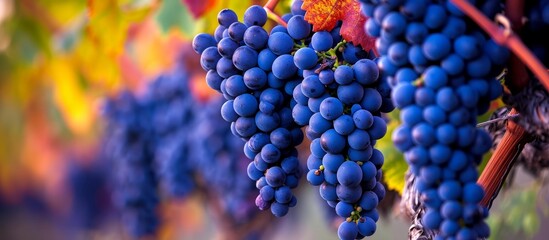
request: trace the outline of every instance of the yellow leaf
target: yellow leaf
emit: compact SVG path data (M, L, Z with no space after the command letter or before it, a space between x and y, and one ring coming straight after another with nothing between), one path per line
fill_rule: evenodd
M383 174L384 180L388 187L388 189L395 190L400 194L403 192L405 183L405 174L408 166L402 155L394 146L391 139L392 133L395 128L399 126L399 122L395 121L391 120L388 124L388 130L385 136L376 143L376 148L382 152L385 158L385 161L382 167Z
M67 58L61 58L61 57L51 61L50 63L48 76L50 77L53 83L54 93L54 100L59 107L67 124L73 133L82 134L88 133L91 129L95 121L95 116L92 105L92 101L86 97L86 92L79 84L79 77L76 71L76 69Z
M43 8L42 12L49 13L49 17L57 23L66 26L72 23L77 17L83 13L86 7L86 0L78 0L64 1L61 5L58 0L39 0L36 4Z
M231 1L225 1L219 0L214 2L216 4L211 6L203 16L203 17L196 22L197 28L195 34L203 32L208 33L213 33L218 25L217 16L219 12L223 9L227 8L231 9L236 13L239 18L239 21L242 22L245 10L256 2L251 0ZM256 4L261 4L266 1L261 1Z

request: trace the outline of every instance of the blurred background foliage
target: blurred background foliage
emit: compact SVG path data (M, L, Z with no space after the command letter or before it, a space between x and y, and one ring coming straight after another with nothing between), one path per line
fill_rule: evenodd
M253 4L264 5L265 0L224 1L219 0L0 0L0 213L0 234L11 239L42 239L49 234L52 239L78 239L65 233L51 232L43 225L53 219L64 226L72 226L71 214L92 214L91 206L79 205L74 193L79 190L70 184L69 178L76 179L94 193L95 203L103 204L107 216L110 209L108 189L103 171L108 168L97 153L104 125L101 115L101 106L104 98L115 94L123 88L128 88L137 93L143 92L147 82L173 66L181 57L187 63L195 95L206 97L212 94L203 80L205 74L197 62L198 57L189 46L194 35L201 32L213 33L217 24L216 14L223 8L231 8L240 16ZM530 202L546 198L547 194L537 195L543 184L531 183L504 196L501 205L493 215L491 222L496 239L502 239L510 231L515 235L533 237L546 221L538 212L548 212L547 206L540 208ZM203 211L200 198L192 198L183 204L176 202L164 204L160 211L166 221L159 236L164 239L172 239L182 235L194 240L209 224L207 212ZM309 187L300 207L288 216L289 220L284 226L288 231L272 237L283 239L290 236L299 236L303 239L335 239L335 230L323 227L325 223L314 199L318 194ZM389 132L379 146L386 156L384 168L385 178L392 190L401 191L406 164L399 153L393 149ZM382 221L374 239L404 239L407 231L407 223L398 217L398 208L394 207L387 218ZM122 229L113 219L103 232L75 232L80 239L120 239ZM288 12L291 0L282 0L275 10L280 13ZM215 238L215 233L205 231L207 238ZM307 231L295 232L303 226L312 228ZM398 111L388 117L393 120L398 119ZM398 123L394 121L388 124L392 130ZM45 231L27 231L35 227ZM85 226L95 223L83 222ZM297 218L298 213L306 216Z

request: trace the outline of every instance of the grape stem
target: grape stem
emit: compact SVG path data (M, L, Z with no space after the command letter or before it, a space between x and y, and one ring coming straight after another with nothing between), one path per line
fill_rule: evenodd
M486 194L480 203L484 206L491 207L493 201L497 196L503 184L524 146L531 138L524 128L511 120L507 122L506 131L503 137L478 180L477 183L484 188ZM509 59L505 83L511 93L516 93L521 91L527 84L529 79L525 64L533 64L526 61L523 62L521 57L514 50ZM505 24L508 30L505 32L510 34L511 30L519 33L523 23L524 1L520 0L507 0L505 12L507 18ZM491 27L493 33L488 32L497 41L498 39L494 36L498 34L501 35L501 30L497 27L493 25ZM513 108L509 113L507 117L511 119L519 113ZM485 25L491 25L482 14L477 14L486 21ZM513 35L517 42L522 45L517 36ZM507 36L501 36L504 44ZM481 21L474 18L472 14L467 14L473 18L477 22ZM530 56L532 60L537 61L535 57ZM506 46L511 47L511 43L507 43ZM454 2L459 7L460 2ZM466 14L466 10L462 9Z
M287 25L286 21L283 20L281 16L277 14L274 10L276 7L279 1L280 0L269 0L263 7L267 13L268 17L269 18L273 20L279 24L284 27L287 27Z
M528 83L529 78L526 67L522 61L514 54L511 54L508 64L508 71L506 79L505 84L510 92L514 94L518 92L524 88ZM520 31L523 25L524 1L520 0L507 0L505 12L509 23L512 30L520 35Z
M485 195L481 202L481 205L490 208L494 199L496 198L503 184L514 164L518 156L521 152L525 144L530 141L530 136L523 127L513 121L508 121L506 131L499 144L498 144L494 153L488 162L486 167L479 178L477 182L485 191ZM512 109L508 115L511 116L517 114L516 110Z
M549 91L549 74L543 65L522 42L518 36L514 34L511 28L502 29L493 23L477 9L465 0L450 0L457 7L473 20L492 37L496 43L506 46L509 49L535 74L545 88Z
M477 128L481 128L491 124L494 123L511 119L516 119L516 118L521 115L517 113L518 114L512 114L514 115L509 114L509 115L494 119L483 122L477 124Z

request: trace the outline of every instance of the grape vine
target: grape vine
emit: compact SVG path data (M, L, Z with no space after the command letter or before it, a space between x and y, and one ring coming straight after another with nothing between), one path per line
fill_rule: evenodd
M324 9L314 1L296 1L292 3L291 12L280 17L274 11L277 1L269 1L264 8L254 5L247 10L242 24L231 9L222 10L218 16L219 25L214 35L200 34L194 38L193 47L201 56L202 67L209 73L206 79L209 86L223 94L226 101L220 109L224 119L230 123L233 134L245 140L244 152L252 161L248 166L248 174L260 190L255 203L261 209L270 209L275 216L284 216L296 200L285 188L298 186L287 182L287 174L298 179L301 174L297 167L286 169L288 157L297 166L295 148L306 135L310 143L311 154L307 159L307 181L319 188L320 194L343 220L337 233L341 239L354 239L373 235L378 217L376 207L386 192L381 182L383 154L374 148L376 143L387 131L385 114L397 107L400 111L401 126L394 131L392 137L395 147L403 153L409 166L406 199L415 202L407 205L419 228L431 239L468 239L487 238L491 232L484 220L488 215L487 199L493 200L512 163L496 170L490 164L479 180L477 166L492 145L491 138L485 130L477 127L477 118L491 110L491 102L504 93L500 77L520 72L518 65L508 67L508 63L521 59L539 80L529 84L528 90L517 94L521 89L512 88L511 96L506 93L507 104L521 110L518 121L533 123L528 134L545 135L546 111L544 107L547 91L534 92L535 86L547 85L547 72L541 68L545 52L534 55L522 44L520 36L512 33L513 25L502 15L505 5L496 0L491 0L470 4L464 1L360 1L360 11L366 18L355 21L363 24L364 36L375 40L375 47L368 45L368 41L352 42L347 33L350 13L334 10L323 20L317 15ZM264 28L268 16L278 23L269 33ZM531 140L525 135L516 135L519 147ZM346 3L327 1L326 6L345 8ZM503 148L510 150L508 137L503 137ZM279 129L287 133L273 139L273 133ZM539 96L539 101L524 100L530 95ZM546 24L532 20L529 27ZM291 123L280 123L288 120L288 109L291 109ZM488 19L496 19L503 27L493 24ZM517 80L506 80L507 86L512 86ZM285 138L286 145L272 141ZM507 6L521 7L511 0ZM497 156L513 154L495 151Z

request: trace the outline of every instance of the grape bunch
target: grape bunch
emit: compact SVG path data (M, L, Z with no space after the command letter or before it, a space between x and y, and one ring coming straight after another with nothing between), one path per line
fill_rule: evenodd
M74 154L67 154L68 165L64 176L70 196L70 210L64 225L74 229L87 230L97 229L101 222L103 222L111 209L110 202L106 200L108 196L109 188L107 180L108 164L102 156L87 159L80 155Z
M193 150L191 144L194 140L191 133L195 123L195 115L201 104L190 95L188 78L185 69L181 68L171 72L163 73L151 81L143 95L138 96L127 90L122 91L119 95L106 101L104 112L107 123L104 150L107 158L116 165L114 197L123 213L123 219L128 227L131 234L136 237L154 235L159 224L159 220L156 213L160 194L165 192L171 197L187 197L195 188L195 182L192 169L189 163Z
M387 129L385 120L380 115L384 100L388 111L392 110L388 94L384 96L377 90L379 73L375 62L366 58L368 54L361 49L341 40L338 27L329 32L323 31L313 33L309 46L298 49L294 57L294 62L303 72L304 80L294 90L293 96L296 103L292 111L296 122L306 124L306 135L311 141L310 147L311 153L307 161L308 170L307 179L313 186L320 186L319 190L321 197L335 210L336 214L346 220L339 225L338 236L342 239L355 239L373 235L379 215L376 209L379 202L385 196L385 190L380 181L383 156L381 152L374 148L376 141L384 136Z
M274 27L269 34L263 27L267 20L267 13L261 6L253 5L244 12L243 22L239 22L236 13L228 8L219 12L218 17L219 24L213 36L205 33L199 34L193 39L193 48L200 56L202 68L207 71L206 81L210 87L223 94L226 101L221 108L222 118L231 123L231 132L245 141L244 152L247 157L252 160L248 165L247 172L249 177L256 182L256 187L261 191L254 202L261 210L270 209L274 215L280 217L286 215L290 207L295 206L297 200L290 189L296 188L302 172L297 156L296 146L302 142L304 137L300 127L293 121L290 103L293 89L301 81L291 53L294 48L294 41L286 28L280 26ZM295 21L299 24L307 24L302 16L291 16L290 22Z
M121 209L123 222L132 236L138 237L153 235L156 231L159 224L159 219L156 213L156 209L159 204L158 187L158 178L154 168L154 153L151 144L153 134L148 117L147 107L130 91L124 90L115 97L107 100L104 107L104 113L107 123L106 135L104 140L106 157L113 163L115 168L113 196L115 205Z
M294 40L302 40L293 54L293 62L303 79L293 90L292 115L296 123L306 127L306 134L311 142L310 147L311 153L307 161L308 170L307 179L312 185L319 186L320 195L344 220L339 227L338 234L341 239L353 239L371 235L375 232L378 215L376 207L385 194L385 189L380 182L383 159L381 152L373 148L376 140L384 136L387 130L385 120L381 117L381 113L393 110L388 84L377 81L379 73L376 63L367 57L371 55L361 48L343 40L340 34L341 21L332 31L312 32L310 25L302 20L303 11L289 18L287 31ZM301 9L302 1L294 1L293 9Z
M215 197L214 199L220 199L220 205L236 225L246 223L256 215L258 214L257 208L254 203L255 195L255 184L247 177L247 170L248 162L242 150L245 143L233 135L230 129L230 124L221 117L219 109L226 100L219 96L216 98L208 100L204 106L204 110L199 113L194 130L195 131L193 145L191 146L194 150L191 160L194 169L207 187Z
M476 128L476 117L488 111L490 102L501 95L502 87L495 77L501 72L509 54L506 49L498 45L488 37L455 6L450 1L371 1L363 0L361 5L363 13L369 18L364 26L367 33L376 38L376 49L381 55L377 63L381 72L381 78L385 78L392 86L392 99L396 107L400 109L400 117L402 124L394 131L392 138L396 148L403 152L413 174L417 176L414 184L427 211L421 218L424 226L437 232L437 239L472 239L489 237L489 229L484 219L487 215L487 210L479 204L484 194L483 190L476 182L478 175L476 168L484 153L490 149L492 139L484 130ZM477 5L490 18L500 11L499 1L481 1Z
M192 169L189 163L192 155L192 148L191 144L195 141L195 137L190 133L194 128L196 118L196 114L201 107L201 103L193 98L190 91L189 79L182 67L173 71L160 75L149 84L142 100L148 107L147 109L154 138L151 143L151 147L154 152L155 167L162 187L170 196L181 198L187 196L194 190L195 185L192 173Z

